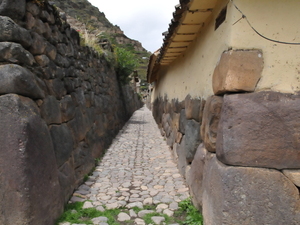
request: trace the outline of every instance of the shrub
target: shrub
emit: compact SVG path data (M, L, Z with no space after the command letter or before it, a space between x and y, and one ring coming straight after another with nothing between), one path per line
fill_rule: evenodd
M138 65L138 63L134 54L129 51L126 50L126 49L118 47L117 46L114 50L116 58L117 63L116 68L117 75L119 80L122 84L126 84L129 83L130 80L129 75L135 70Z

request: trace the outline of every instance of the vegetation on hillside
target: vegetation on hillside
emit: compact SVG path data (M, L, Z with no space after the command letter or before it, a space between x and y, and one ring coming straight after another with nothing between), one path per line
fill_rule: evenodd
M117 73L122 83L128 82L128 75L132 73L135 69L138 73L139 77L142 81L142 83L146 83L146 76L148 61L150 56L150 52L143 48L139 42L131 39L124 35L120 28L116 25L111 24L105 16L105 14L92 5L86 0L54 0L56 6L77 21L81 22L84 28L79 30L80 35L83 40L82 43L92 47L99 52L105 54L108 59L116 66ZM73 26L72 22L70 26Z

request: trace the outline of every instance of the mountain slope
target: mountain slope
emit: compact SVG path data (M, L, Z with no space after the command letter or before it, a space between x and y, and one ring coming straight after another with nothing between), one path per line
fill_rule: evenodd
M122 30L118 26L111 24L109 20L106 18L104 13L99 11L99 9L86 0L54 0L54 5L60 9L58 10L65 12L67 19L68 23L82 35L83 35L85 39L93 40L97 43L104 48L108 48L112 49L115 47L120 47L125 49L129 51L134 54L139 64L137 69L139 76L142 80L146 80L146 73L148 61L151 53L144 49L139 41L133 40L127 37Z

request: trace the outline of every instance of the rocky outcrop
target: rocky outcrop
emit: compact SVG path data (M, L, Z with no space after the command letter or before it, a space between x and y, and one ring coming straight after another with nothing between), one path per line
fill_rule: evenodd
M84 176L90 172L95 165L94 159L102 156L105 150L133 112L141 106L141 102L129 86L121 87L119 83L113 66L109 64L105 57L88 47L80 46L79 34L65 22L59 18L56 9L45 1L22 1L0 1L0 62L0 143L0 182L1 210L0 224L31 225L53 225L55 220L63 210L64 203L68 201L74 190L83 180Z

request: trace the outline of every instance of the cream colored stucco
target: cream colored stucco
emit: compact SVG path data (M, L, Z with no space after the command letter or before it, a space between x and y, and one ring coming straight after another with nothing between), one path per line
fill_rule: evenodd
M266 90L270 90L282 92L293 93L300 90L300 45L288 45L275 43L262 38L252 30L245 19L244 19L234 25L232 30L230 44L232 47L237 49L250 47L253 48L262 49L264 57L264 68L261 80L258 84L256 91ZM247 17L252 26L260 33L269 38L287 42L300 42L300 29L299 25L300 17L300 0L295 0L240 0L238 1L234 1L236 5ZM241 17L241 13L233 7L232 14L233 21L237 20Z
M180 102L189 94L193 97L201 97L206 98L213 94L212 85L212 75L220 57L222 52L230 48L237 49L262 49L264 58L264 68L261 79L257 86L256 91L266 90L270 90L293 93L300 90L300 45L285 45L274 43L264 39L256 34L247 23L244 18L235 24L242 16L230 1L219 0L210 20L197 36L186 52L169 65L160 69L158 75L159 79L155 84L152 101L159 96L163 97L167 95L169 99L177 98ZM282 0L235 0L234 2L243 12L254 27L265 36L283 41L292 42L300 42L300 30L299 26L300 16L300 0L294 0L284 1ZM215 19L220 11L228 4L226 21L216 30L214 30L215 23Z
M207 97L213 94L212 85L211 86L213 72L222 52L228 49L229 37L231 28L228 21L225 21L215 32L214 27L214 19L218 14L222 8L224 8L228 1L218 0L217 7L213 12L212 17L209 18L210 21L206 22L206 26L197 36L193 43L188 47L187 51L166 68L160 70L158 74L159 79L155 84L154 92L152 101L159 96L163 97L167 95L169 99L177 99L180 101L184 99L189 93L192 97Z

